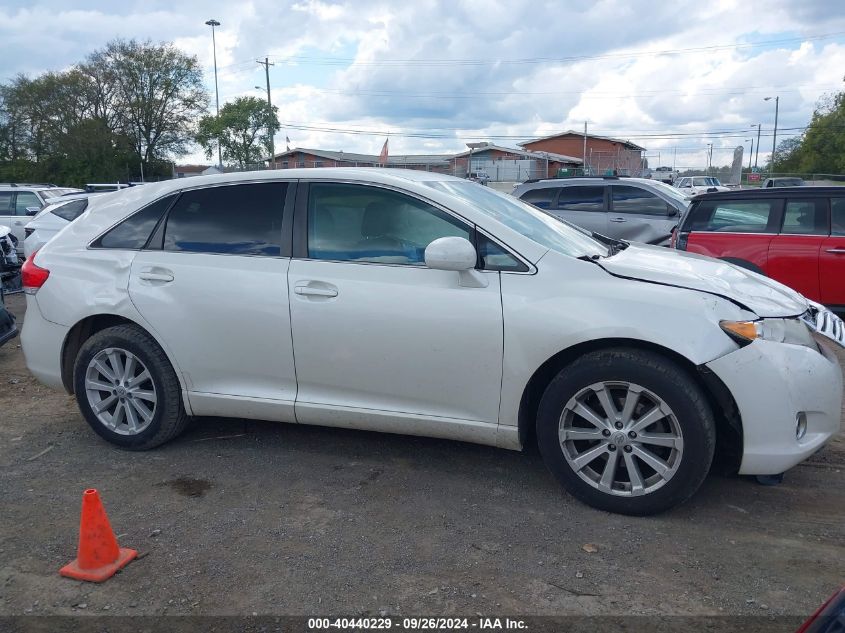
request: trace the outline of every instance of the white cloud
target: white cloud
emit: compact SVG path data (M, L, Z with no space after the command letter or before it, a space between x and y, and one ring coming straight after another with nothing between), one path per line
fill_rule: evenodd
M284 121L301 122L317 127L362 128L379 131L426 130L449 138L431 139L391 137L391 152L437 152L463 149L466 136L527 136L581 127L588 119L591 131L613 135L687 131L696 135L681 139L637 138L637 142L664 157L678 146L678 164L703 166L705 143L715 143L714 163L728 162L731 148L750 137L706 139L700 131L747 129L756 122L771 130L774 109L762 97L780 94L780 128L805 126L820 95L841 89L845 62L845 5L837 1L770 0L763 11L755 11L747 0L681 1L669 4L615 0L557 2L550 0L418 0L411 2L321 0L218 2L148 0L120 5L103 1L75 2L73 10L59 0L22 1L0 10L0 77L66 67L116 36L169 40L198 57L207 69L207 85L213 90L211 34L204 20L218 18L217 49L221 102L243 94L261 95L253 86L264 86L263 69L254 61L268 54L276 65L271 69L272 97ZM277 148L287 132L295 145L377 153L384 137L291 129L278 135ZM652 51L713 47L737 45L682 54L651 55ZM418 60L465 60L454 64L424 65ZM537 58L567 62L512 63ZM354 63L327 62L325 58L354 59ZM755 47L746 45L775 40L781 43ZM816 35L839 34L822 40Z

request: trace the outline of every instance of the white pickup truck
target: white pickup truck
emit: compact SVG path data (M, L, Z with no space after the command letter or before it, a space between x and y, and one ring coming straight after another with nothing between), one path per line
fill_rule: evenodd
M678 172L667 166L658 167L653 170L651 174L651 179L669 184L672 184L678 176Z
M729 188L721 184L718 178L710 176L694 176L692 177L685 177L681 178L674 183L674 186L687 195L690 196L708 192L729 191Z

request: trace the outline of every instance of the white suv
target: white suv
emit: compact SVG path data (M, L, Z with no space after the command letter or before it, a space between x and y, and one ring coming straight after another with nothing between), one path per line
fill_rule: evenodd
M779 474L818 451L840 428L842 375L829 345L843 344L842 323L782 285L726 263L677 251L610 240L599 241L513 197L461 179L413 170L327 168L216 175L151 184L99 201L96 213L84 213L25 263L23 275L28 304L22 339L28 367L42 382L75 394L82 413L95 432L116 445L135 450L152 448L179 435L190 416L233 416L441 437L517 449L536 441L549 468L573 495L601 509L643 515L669 508L694 494L708 472L716 449L737 454L741 474ZM815 330L816 316L830 338Z
M10 183L12 184L0 184L0 225L9 226L18 244L18 250L22 255L25 236L24 228L31 218L37 214L50 200L68 193L82 191L78 189L56 187L49 185L31 185Z

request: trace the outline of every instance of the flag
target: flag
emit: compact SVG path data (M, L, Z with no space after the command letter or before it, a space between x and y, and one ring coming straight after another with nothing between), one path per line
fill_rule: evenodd
M386 139L382 149L379 156L379 162L383 167L386 163L388 158L388 139Z

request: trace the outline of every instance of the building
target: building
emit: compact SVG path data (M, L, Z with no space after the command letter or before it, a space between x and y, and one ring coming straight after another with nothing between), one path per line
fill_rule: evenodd
M615 138L586 134L570 130L565 132L532 140L519 145L530 152L551 152L564 155L584 157L586 172L598 175L622 175L637 176L641 175L644 167L643 148L629 141Z
M530 178L553 178L562 170L574 171L581 167L582 159L550 151L532 151L503 147L490 143L478 143L470 150L458 154L452 157L453 170L449 173L465 177L467 170L467 165L471 162L470 172L485 172L492 182L520 182Z
M173 178L181 178L222 173L221 171L217 166L197 165L174 165L173 170Z
M448 174L465 178L470 171L486 173L492 181L521 181L531 178L553 177L562 169L578 169L581 165L581 159L548 151L534 152L521 149L502 147L489 143L479 143L473 149L456 154L416 155L389 155L384 166L391 168L404 168ZM379 156L374 155L316 149L296 148L275 155L270 168L282 169L300 167L381 167Z
M352 153L348 152L300 148L296 148L275 155L270 167L280 169L306 167L374 167L381 166L379 156L375 155ZM452 173L450 161L453 155L389 155L384 167L395 168L404 168L443 173Z

